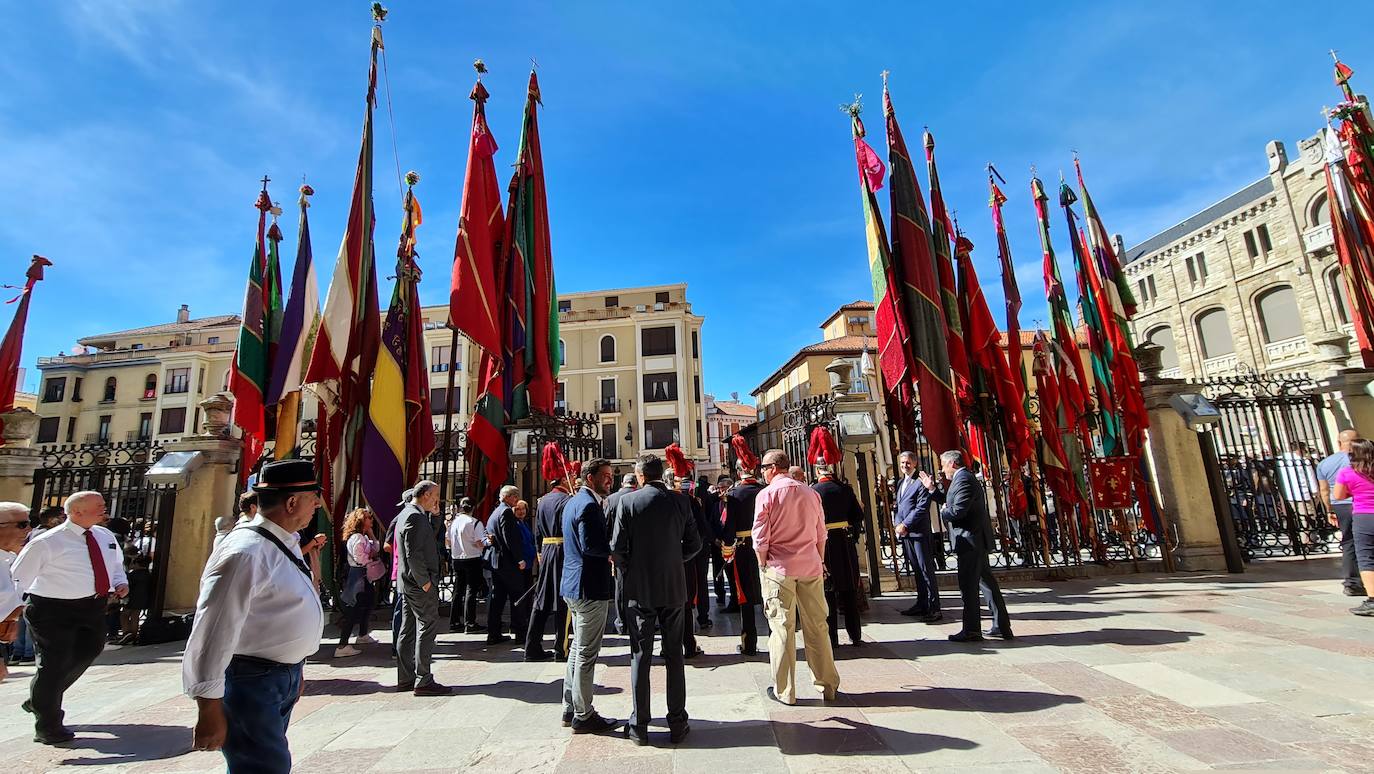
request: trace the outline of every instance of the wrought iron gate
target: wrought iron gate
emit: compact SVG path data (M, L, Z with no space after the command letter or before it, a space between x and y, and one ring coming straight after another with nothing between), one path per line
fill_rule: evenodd
M156 621L162 618L166 586L166 558L170 552L176 494L176 487L150 484L145 478L148 468L165 453L161 446L146 441L105 445L68 445L45 450L40 467L34 472L32 512L40 516L49 509L61 507L66 497L75 492L87 490L100 492L105 498L109 520L107 526L122 539L126 569L140 556L150 559L151 585L146 621Z
M1336 542L1336 530L1327 521L1325 508L1318 495L1315 464L1333 449L1322 414L1323 407L1314 382L1305 374L1275 375L1246 374L1204 381L1203 390L1223 415L1220 423L1211 432L1239 545L1247 558L1331 552Z

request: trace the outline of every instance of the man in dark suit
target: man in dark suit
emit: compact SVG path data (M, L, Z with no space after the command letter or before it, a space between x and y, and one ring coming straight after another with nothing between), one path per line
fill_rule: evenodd
M507 642L511 637L502 633L502 617L508 601L512 608L511 631L518 633L527 632L527 623L522 613L525 608L517 603L528 587L525 578L527 566L524 556L523 539L513 508L519 500L520 490L508 484L500 489L500 501L488 521L487 527L490 544L486 553L492 580L488 611L487 643Z
M397 589L403 600L401 624L397 643L398 691L412 690L416 696L436 696L450 694L453 688L436 683L431 672L432 655L438 631L439 581L444 574L430 516L439 506L439 487L434 481L422 480L402 497L406 504L394 520L400 524L396 530L398 573Z
M623 600L631 644L633 709L625 733L639 745L647 744L650 713L649 673L656 624L661 628L667 677L667 715L671 742L678 743L689 731L685 702L686 696L682 635L687 596L683 564L703 548L687 498L668 491L663 481L663 461L651 453L639 457L634 468L642 488L623 497L618 504L612 535L612 555L618 573L623 576Z
M759 567L752 541L752 529L755 513L755 500L764 487L757 479L754 471L742 461L737 464L740 476L740 482L730 489L725 499L725 516L722 528L724 545L733 547L732 571L731 580L740 614L741 643L736 647L739 653L749 656L757 655L757 630L756 609L763 601Z
M563 505L561 534L565 540L562 560L560 593L572 615L572 636L569 646L563 693L563 724L572 728L574 734L603 732L615 728L615 721L601 717L593 708L593 677L602 642L612 589L609 557L608 526L602 506L605 497L609 494L613 473L610 462L602 458L590 460L582 471L586 485Z
M603 507L609 528L614 524L619 500L627 494L636 491L639 487L638 482L634 474L626 474L622 479L622 486L610 494L606 499ZM618 634L625 635L628 631L626 624L623 596L623 575L615 573L613 578L614 592L614 597L609 618L613 617L615 629Z
M936 540L930 529L930 509L932 490L916 476L916 458L912 452L904 451L899 456L898 461L902 475L897 484L896 499L895 530L901 541L906 558L913 572L917 593L917 601L909 608L902 611L903 615L920 617L923 622L932 623L942 620L942 616L935 562Z
M957 642L980 641L984 638L980 623L980 593L987 601L994 623L987 636L1013 639L1009 617L1000 589L990 567L987 554L993 547L993 533L983 485L965 465L963 453L956 449L941 454L942 473L951 481L947 493L936 492L933 480L924 471L920 473L921 484L932 491L932 497L943 505L939 515L947 523L956 551L958 578L963 606L961 631L948 637Z

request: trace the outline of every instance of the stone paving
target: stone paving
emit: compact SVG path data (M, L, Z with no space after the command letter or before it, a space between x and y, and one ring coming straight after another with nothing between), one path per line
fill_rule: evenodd
M308 664L306 694L295 710L289 738L298 772L426 771L513 772L786 772L1165 772L1204 769L1374 772L1374 663L1374 622L1347 614L1354 600L1340 595L1334 558L1256 563L1243 575L1134 576L1010 585L1006 590L1018 639L959 646L944 639L958 624L925 626L897 614L910 600L896 596L876 601L865 628L866 648L840 647L841 697L825 705L808 685L793 709L767 700L767 658L744 660L734 654L734 630L723 616L699 641L707 652L686 668L692 732L679 746L670 745L663 724L651 728L652 745L639 748L621 737L573 736L559 724L562 664L525 664L511 647L488 648L477 636L441 635L436 677L459 688L451 697L421 698L391 692L395 676L383 644L354 659L328 660L329 648ZM4 771L40 772L70 767L88 772L216 771L224 768L219 754L188 752L195 705L180 694L179 645L110 649L68 696L68 723L79 736L72 748L47 748L32 743L29 719L19 708L32 668L18 668L0 688L0 755ZM619 637L610 639L597 675L599 711L623 719L629 710L628 648ZM656 714L665 712L661 668L654 668Z

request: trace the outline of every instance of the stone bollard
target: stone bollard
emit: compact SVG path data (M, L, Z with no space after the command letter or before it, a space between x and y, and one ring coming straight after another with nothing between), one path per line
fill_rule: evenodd
M164 608L167 613L188 612L195 608L201 574L213 544L215 518L225 515L236 515L237 467L241 452L241 442L228 434L228 424L221 421L226 398L220 393L201 402L203 421L200 434L164 445L167 452L200 452L204 462L189 474L188 480L178 487L174 513L168 564Z
M1226 569L1215 505L1199 443L1199 436L1170 405L1170 399L1177 394L1198 392L1196 386L1179 379L1153 379L1142 382L1142 393L1149 416L1148 449L1160 498L1160 508L1165 528L1177 541L1172 553L1178 571L1214 571Z

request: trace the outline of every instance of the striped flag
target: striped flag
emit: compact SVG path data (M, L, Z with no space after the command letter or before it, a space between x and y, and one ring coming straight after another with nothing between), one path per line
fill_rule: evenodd
M259 212L257 235L251 260L238 338L228 387L234 398L232 421L242 431L243 455L240 467L240 476L245 477L261 455L267 435L265 392L270 374L265 327L267 321L264 282L266 249L264 244L267 214L271 206L264 179L263 188L255 204Z
M515 172L509 185L510 197L507 209L507 261L511 275L507 286L513 302L512 319L511 358L523 360L518 369L513 362L507 364L511 386L510 419L519 421L533 409L552 416L561 359L555 285L551 252L546 190L536 109L542 103L536 72L530 74ZM515 294L523 294L523 303L514 299Z
M458 231L451 276L449 323L488 353L499 354L501 350L501 319L496 280L497 251L505 225L493 155L499 149L486 121L485 104L489 94L479 79L470 94L474 109Z
M1079 236L1076 217L1071 207L1078 199L1067 184L1061 181L1059 202L1065 214L1078 288L1080 312L1088 339L1092 377L1097 397L1099 435L1104 455L1111 456L1125 453L1122 443L1120 422L1113 385L1114 347L1107 330L1108 322L1102 318L1100 302L1100 284ZM1114 320L1109 324L1115 326Z
M956 285L955 272L950 250L951 238L950 219L944 202L934 155L935 141L931 133L927 131L923 134L930 184L930 222L935 264L940 288L945 321L945 331L949 361L956 378L956 388L962 400L968 399L972 380L964 338L965 321L961 319L960 306Z
M309 198L314 192L310 186L302 185L300 191L299 205L300 209L297 253L291 285L281 320L279 345L273 364L267 397L268 405L277 405L275 455L279 459L295 454L299 442L298 438L301 380L303 375L306 343L319 322L319 294L308 221Z
M384 46L380 27L374 25L361 147L347 224L304 380L318 397L328 422L318 430L328 454L317 456L317 466L330 465L329 478L333 486L331 512L340 514L347 504L356 475L364 415L369 402L369 380L373 372L379 346L380 322L373 236L375 218L372 197L373 115L376 97L378 51Z
M916 177L915 168L901 131L889 93L885 84L884 103L889 159L892 169L890 192L891 244L890 264L893 277L891 288L896 291L894 300L916 396L919 400L922 433L936 452L965 448L956 399L956 385L951 374L949 342L940 279L936 266L931 234L932 227ZM880 362L886 374L888 366L880 349ZM878 218L876 200L872 205L874 217ZM903 443L907 450L914 449L911 443ZM874 275L875 292L878 286L878 276Z
M1085 376L1077 345L1065 289L1058 268L1050 238L1047 201L1048 197L1040 180L1033 177L1030 185L1037 218L1042 248L1044 284L1052 323L1052 333L1054 340L1064 357L1058 359L1058 379L1061 394L1068 405L1069 429L1086 430L1087 397Z
M429 400L428 377L424 354L423 325L418 297L419 269L415 261L416 230L422 222L421 208L412 191L419 175L407 173L407 189L404 202L405 215L398 253L396 282L382 331L382 345L377 355L361 452L361 477L363 494L369 505L385 524L398 514L401 492L417 481L420 462L433 451L435 443Z

